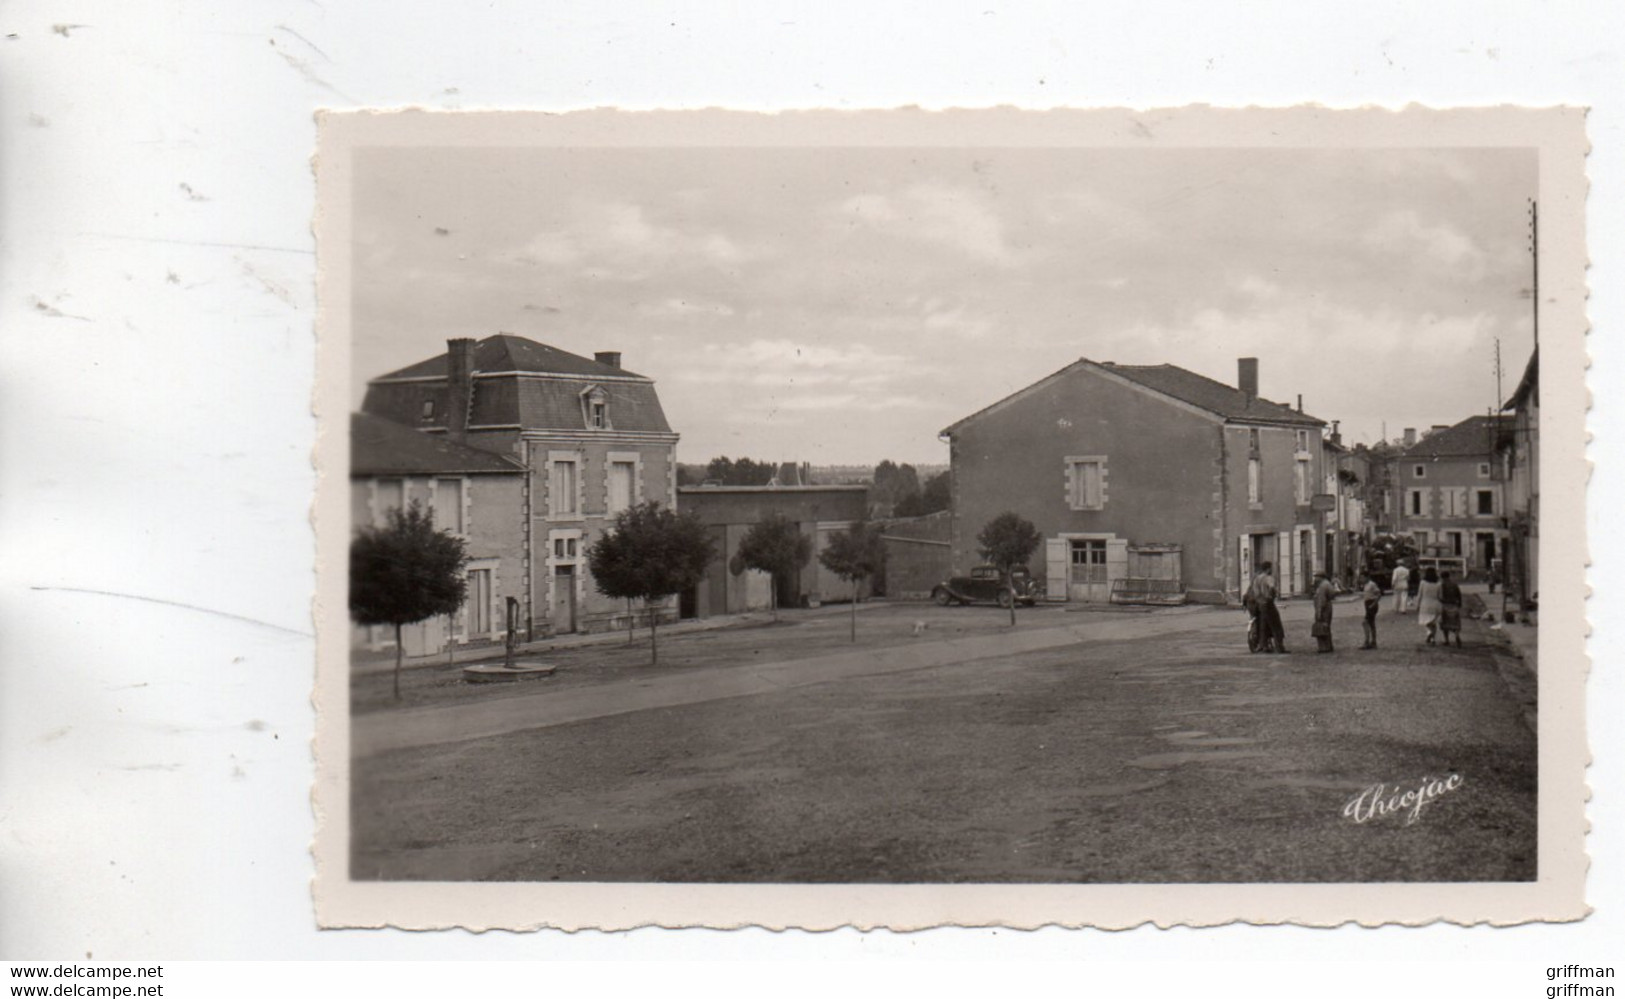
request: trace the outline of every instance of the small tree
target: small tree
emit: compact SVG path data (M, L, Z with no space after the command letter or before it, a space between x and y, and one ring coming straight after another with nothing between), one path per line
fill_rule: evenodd
M462 571L467 559L464 540L434 527L432 512L424 511L415 503L405 509L391 509L387 526L362 530L352 542L350 556L349 607L353 619L361 625L393 625L396 648L393 695L399 700L403 655L402 626L441 614L452 615L463 602L467 587Z
M626 509L616 516L613 530L587 549L587 561L597 589L607 596L620 599L642 599L650 615L652 664L658 664L657 624L659 616L654 604L698 584L715 553L714 544L705 525L692 515L679 514L652 501Z
M778 590L781 579L790 577L810 561L812 548L810 539L800 531L798 525L779 513L772 513L751 527L740 543L738 555L743 564L748 568L769 573L772 580L771 606L774 620L778 620Z
M1041 536L1033 524L1013 512L1006 512L989 521L978 535L979 553L984 560L998 567L1003 575L1012 626L1016 624L1015 597L1012 572L1015 567L1025 565L1041 541Z
M879 571L884 562L884 544L878 527L860 521L847 530L838 532L831 536L826 547L818 556L821 564L840 578L852 582L851 639L855 643L856 614L860 583Z

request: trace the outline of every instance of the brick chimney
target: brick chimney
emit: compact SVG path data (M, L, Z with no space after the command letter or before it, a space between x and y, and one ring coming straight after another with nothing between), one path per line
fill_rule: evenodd
M1407 448L1415 445L1417 441L1416 428L1405 428L1403 434L1403 440L1404 444Z
M461 443L466 442L473 398L474 353L476 341L469 338L456 338L447 341L447 373L448 393L446 422L450 438Z
M1245 396L1248 403L1257 398L1259 394L1259 360L1255 357L1238 358L1238 388Z
M594 353L594 361L617 369L621 367L621 360L622 354L618 351L599 351Z

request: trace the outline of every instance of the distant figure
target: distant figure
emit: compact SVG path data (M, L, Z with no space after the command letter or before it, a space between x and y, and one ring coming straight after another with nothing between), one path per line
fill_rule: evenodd
M1335 589L1324 569L1315 572L1315 587L1313 592L1314 620L1311 631L1317 642L1317 653L1333 653L1332 630L1333 600L1335 596Z
M1363 624L1365 641L1361 649L1377 649L1377 633L1376 622L1382 595L1381 586L1367 573L1362 573L1361 578L1363 582L1362 591L1365 615Z
M1278 592L1272 572L1273 566L1271 562L1266 561L1260 564L1260 570L1252 585L1253 597L1258 607L1264 634L1265 647L1279 653L1286 653L1284 627L1276 603Z
M1421 572L1416 565L1412 564L1410 570L1407 598L1409 607L1415 607L1419 596L1419 587L1422 580Z
M1440 582L1437 571L1431 565L1425 571L1419 584L1418 615L1418 623L1427 629L1426 644L1435 644L1442 608L1440 597Z
M1449 646L1454 634L1456 648L1462 647L1460 635L1463 598L1459 585L1453 580L1451 574L1447 571L1442 573L1439 594L1441 606L1440 627L1443 633L1445 646Z
M1394 612L1402 614L1409 610L1408 599L1408 588L1410 580L1410 570L1402 560L1393 571L1392 578L1392 586L1394 594Z

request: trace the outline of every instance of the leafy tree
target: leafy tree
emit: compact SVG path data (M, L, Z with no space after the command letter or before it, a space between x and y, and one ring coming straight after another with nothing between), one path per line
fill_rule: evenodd
M950 504L950 484L947 472L943 472L929 478L920 491L904 497L895 507L894 514L900 517L917 517L947 510Z
M775 463L766 461L759 462L749 458L733 459L724 456L711 459L706 466L705 479L725 485L738 486L757 486L766 485L773 477L778 467Z
M714 543L703 523L691 514L680 514L651 501L628 508L617 515L611 531L587 549L587 561L597 589L607 596L619 599L642 599L650 614L652 663L658 664L657 626L658 616L655 604L698 583L715 554Z
M831 536L825 548L818 556L821 564L837 576L852 583L851 640L855 642L856 614L860 583L880 570L884 563L884 545L879 527L860 521L847 530L838 532Z
M1041 536L1033 524L1013 512L1005 512L990 520L983 528L977 538L981 557L1001 570L1007 590L1011 622L1012 627L1016 624L1015 599L1012 571L1015 567L1025 565L1040 543Z
M777 597L780 580L797 572L811 560L812 540L801 532L798 525L779 513L772 513L752 526L741 541L738 556L746 567L769 573L772 578L772 601L773 617L777 622Z
M921 493L923 508L921 513L926 514L947 510L951 504L951 481L949 472L945 471L932 476L924 485Z
M920 488L917 471L909 464L898 465L889 459L884 460L874 468L871 498L875 506L887 515L897 512L900 505L919 494Z
M423 511L415 501L407 509L391 509L387 526L362 530L351 543L350 559L349 606L352 618L360 625L393 625L396 648L394 697L400 699L400 675L403 657L402 626L437 615L454 613L466 597L466 583L463 572L467 557L464 540L434 527L432 511Z

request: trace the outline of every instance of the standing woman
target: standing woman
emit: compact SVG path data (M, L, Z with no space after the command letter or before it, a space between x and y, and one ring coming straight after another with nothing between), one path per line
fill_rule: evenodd
M1448 571L1441 573L1440 595L1441 607L1441 629L1443 633L1445 646L1449 646L1453 634L1455 639L1455 645L1460 649L1461 614L1463 606L1463 596L1459 586L1452 578Z
M1430 566L1424 572L1418 590L1418 622L1427 629L1426 644L1436 644L1436 637L1442 612L1441 585L1436 569Z
M1327 574L1323 569L1315 573L1316 584L1313 595L1313 601L1315 617L1311 632L1317 641L1317 652L1329 653L1334 651L1332 639L1332 606L1335 590Z

